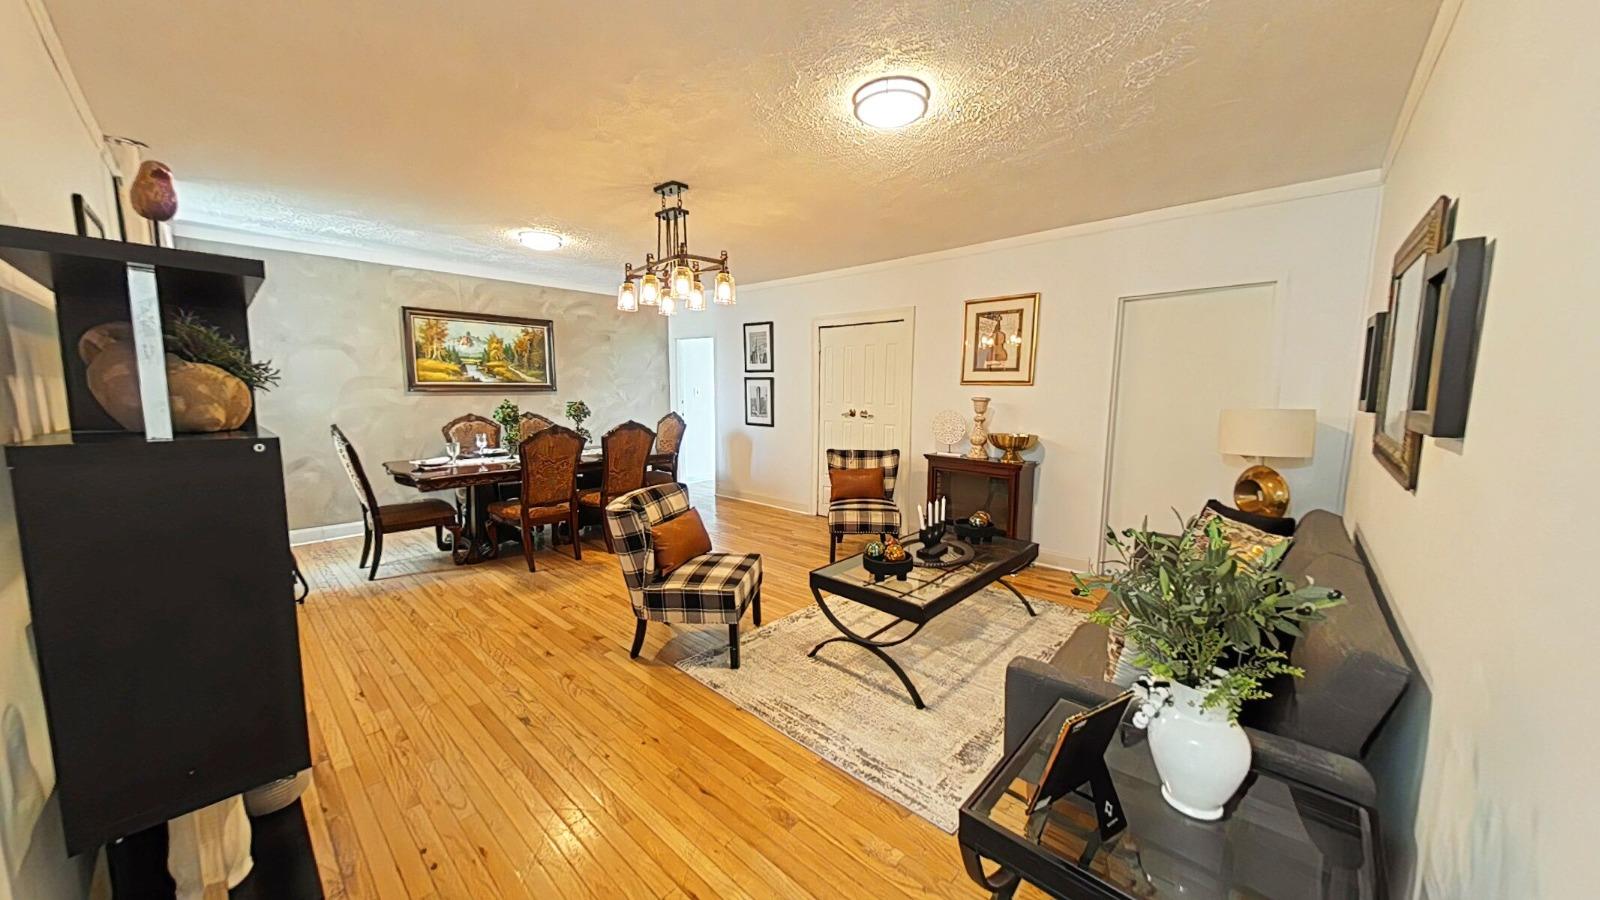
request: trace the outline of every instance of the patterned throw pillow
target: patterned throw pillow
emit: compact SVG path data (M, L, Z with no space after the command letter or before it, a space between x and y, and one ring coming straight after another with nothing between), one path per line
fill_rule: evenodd
M1268 533L1245 523L1231 520L1220 515L1215 510L1206 509L1194 521L1182 539L1189 551L1201 556L1209 550L1209 529L1212 522L1219 523L1221 537L1228 544L1228 553L1242 564L1259 569L1268 551L1280 545L1292 542L1293 538Z

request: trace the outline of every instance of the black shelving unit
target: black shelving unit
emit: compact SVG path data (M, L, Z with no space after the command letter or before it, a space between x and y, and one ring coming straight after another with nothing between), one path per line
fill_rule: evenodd
M88 392L76 346L83 331L100 323L128 319L129 269L153 270L163 310L181 305L248 344L247 307L264 276L262 262L0 226L0 259L54 291L72 430L6 446L68 851L78 854L310 766L279 439L249 420L241 431L178 435L170 441L149 441L144 434L120 430Z

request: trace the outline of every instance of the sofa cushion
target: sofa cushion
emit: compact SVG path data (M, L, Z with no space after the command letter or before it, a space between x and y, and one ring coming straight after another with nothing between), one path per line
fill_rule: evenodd
M1228 554L1238 561L1241 566L1260 568L1269 551L1284 543L1292 541L1291 537L1269 533L1246 523L1226 518L1208 506L1191 524L1183 537L1188 552L1201 556L1207 552L1210 540L1209 529L1213 521L1219 525L1222 540L1228 545Z
M1360 564L1360 558L1346 531L1341 517L1329 511L1319 509L1306 513L1300 520L1295 531L1293 544L1280 565L1280 573L1290 580L1298 581L1305 567L1315 558L1331 553Z
M1303 559L1297 579L1341 591L1346 602L1326 611L1324 620L1308 624L1290 652L1290 663L1306 670L1303 679L1280 679L1268 687L1275 696L1248 709L1251 726L1358 759L1407 685L1411 672L1389 628L1364 565L1332 551ZM1297 546L1293 552L1299 554L1305 547Z
M1249 525L1270 534L1287 537L1294 536L1297 521L1292 517L1278 517L1255 514L1227 506L1217 499L1208 500L1204 509L1213 511L1224 518Z

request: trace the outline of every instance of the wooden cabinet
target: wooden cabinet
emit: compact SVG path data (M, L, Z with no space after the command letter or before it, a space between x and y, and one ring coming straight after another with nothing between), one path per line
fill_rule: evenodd
M1032 519L1036 462L1028 461L1018 464L931 453L924 455L928 465L927 496L931 498L948 497L949 516L965 517L980 510L989 512L994 522L1002 528L1007 536L1022 540L1032 541Z

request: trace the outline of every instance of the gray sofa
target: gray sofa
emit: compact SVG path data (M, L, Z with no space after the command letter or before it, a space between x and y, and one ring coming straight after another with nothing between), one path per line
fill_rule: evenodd
M1376 807L1376 789L1362 760L1413 675L1378 601L1371 576L1348 537L1340 517L1323 509L1308 513L1295 529L1295 541L1282 563L1281 572L1299 584L1310 578L1318 585L1341 590L1347 602L1328 611L1324 620L1310 624L1289 651L1291 663L1306 670L1303 679L1281 679L1268 686L1274 697L1248 704L1240 719L1252 743L1254 766L1274 775L1346 798L1370 809ZM1008 664L1005 696L1005 744L1007 753L1021 742L1059 698L1094 706L1122 691L1102 678L1106 665L1106 628L1090 623L1079 628L1049 662L1019 658Z

